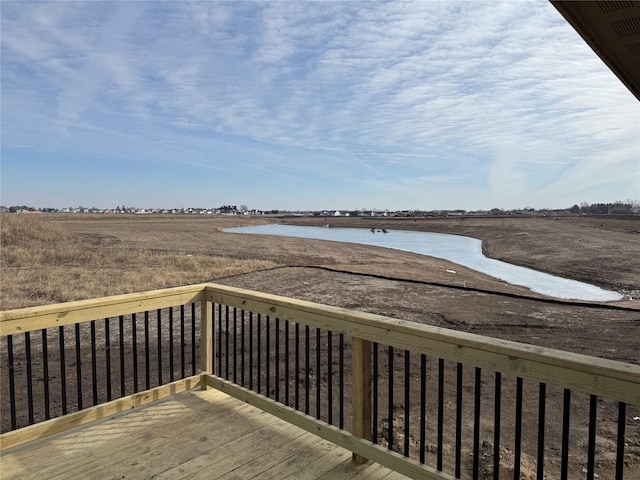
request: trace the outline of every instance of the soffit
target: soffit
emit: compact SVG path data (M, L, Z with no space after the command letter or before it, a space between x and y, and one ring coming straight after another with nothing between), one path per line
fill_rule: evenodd
M552 4L575 29L595 52L636 97L640 101L640 2L636 1L559 1L551 0Z

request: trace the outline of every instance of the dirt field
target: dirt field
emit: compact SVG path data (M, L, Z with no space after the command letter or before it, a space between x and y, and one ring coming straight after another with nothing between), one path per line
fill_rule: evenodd
M384 219L380 218L219 217L109 216L89 217L65 215L42 217L42 221L53 222L83 242L87 249L104 248L178 253L189 258L217 256L238 259L258 259L278 264L275 268L222 278L215 272L193 281L214 280L219 283L380 314L453 329L640 364L640 218L553 217ZM303 225L323 225L429 231L464 235L482 239L485 253L493 258L590 283L626 294L625 300L608 304L557 301L441 260L414 254L366 246L301 239L223 233L225 227L275 222ZM627 457L633 472L640 473L640 422L629 421L627 428ZM640 407L630 406L627 418L640 415ZM456 275L447 274L446 269L455 269ZM66 281L61 274L52 281ZM151 281L147 289L160 287ZM3 274L3 283L12 281Z
M103 245L128 250L152 250L198 256L219 256L244 259L258 259L277 263L280 268L219 279L214 273L197 281L215 280L220 283L360 310L508 339L640 364L640 300L636 299L640 286L640 218L579 217L414 219L350 218L188 217L102 216L86 218L67 215L42 219L55 222L84 241L90 249ZM430 231L466 235L482 239L486 255L508 262L575 279L627 294L626 300L609 304L558 301L442 260L420 255L367 246L293 238L224 233L224 227L275 222L303 225L322 225ZM456 275L447 274L446 269L455 269ZM159 287L150 283L149 289Z

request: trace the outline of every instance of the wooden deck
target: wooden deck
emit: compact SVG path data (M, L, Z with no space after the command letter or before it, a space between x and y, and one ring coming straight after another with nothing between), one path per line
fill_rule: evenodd
M351 460L351 452L216 390L188 391L151 404L2 452L0 458L0 476L3 480L16 479L69 479L73 478L112 479L186 478L193 479L236 478L285 479L376 479L397 480L405 477L377 464L358 465Z

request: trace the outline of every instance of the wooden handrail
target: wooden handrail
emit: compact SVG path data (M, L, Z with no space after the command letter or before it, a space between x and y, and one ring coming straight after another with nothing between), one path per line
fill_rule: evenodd
M191 303L200 301L204 296L206 284L193 285L128 294L33 307L0 312L0 336L4 336L72 324L121 315Z
M357 311L231 287L208 284L206 298L213 302L285 319L358 338L449 360L539 382L547 383L632 404L640 404L640 365L627 363L463 332Z

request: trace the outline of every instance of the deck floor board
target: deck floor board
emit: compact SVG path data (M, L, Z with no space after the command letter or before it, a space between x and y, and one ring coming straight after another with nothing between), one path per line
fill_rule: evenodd
M309 479L328 478L361 479L405 478L384 467L371 463L359 465L351 461L351 452L216 390L210 389L188 391L151 404L4 451L0 455L0 475L3 480L20 479L131 479L168 478L211 479Z

